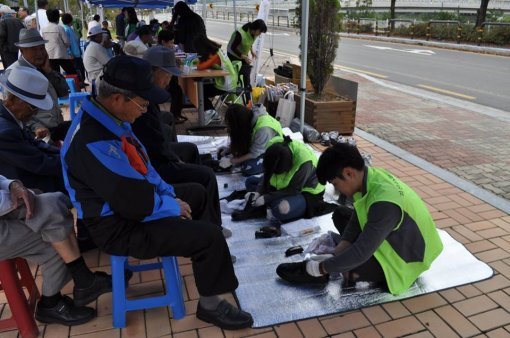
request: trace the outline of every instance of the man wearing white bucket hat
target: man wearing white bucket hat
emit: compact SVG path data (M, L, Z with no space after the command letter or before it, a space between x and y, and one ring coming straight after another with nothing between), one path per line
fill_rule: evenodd
M51 136L53 140L63 140L69 127L70 123L64 122L62 112L58 103L58 98L68 96L69 88L64 77L58 72L54 71L51 67L45 45L48 41L43 39L40 34L36 29L21 29L19 36L19 41L15 44L20 50L21 54L18 60L9 67L6 71L6 75L15 67L29 67L37 70L49 81L48 92L52 100L52 105L45 109L38 109L31 120L26 123L29 128L38 138L43 138L47 136Z
M15 67L7 74L3 74L0 78L0 83L4 91L4 99L0 109L0 174L13 179L18 179L31 188L36 188L46 192L60 191L64 192L62 170L60 164L59 149L34 138L25 125L39 109L50 109L53 103L48 91L48 80L36 70L28 67Z

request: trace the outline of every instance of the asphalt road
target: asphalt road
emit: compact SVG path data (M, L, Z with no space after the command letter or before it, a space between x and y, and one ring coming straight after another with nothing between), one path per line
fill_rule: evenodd
M504 57L443 49L356 39L343 38L340 42L334 68L352 70L375 77L423 89L510 112L510 58ZM266 37L265 48L274 47L274 53L298 57L300 37L296 33L274 30L270 29ZM223 41L228 41L233 30L233 23L213 21L208 20L206 24L208 34L211 38Z

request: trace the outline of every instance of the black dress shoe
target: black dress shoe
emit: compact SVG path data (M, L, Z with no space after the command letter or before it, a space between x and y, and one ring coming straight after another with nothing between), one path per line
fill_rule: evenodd
M48 324L52 323L56 323L70 326L82 324L88 322L96 317L96 313L95 309L88 307L79 307L74 304L72 299L67 296L63 296L61 300L54 307L48 308L42 307L38 305L35 314L35 318L40 322Z
M278 275L284 280L290 283L295 284L326 284L329 280L329 275L326 275L318 277L312 276L306 271L306 267L307 261L301 261L303 262L291 263L283 263L278 266L276 271Z
M250 314L235 307L225 300L222 300L215 310L207 310L201 307L200 302L198 303L196 317L204 322L211 323L223 329L232 330L247 328L251 327L253 324L253 319Z
M104 272L94 272L95 277L94 282L89 287L85 288L74 288L73 291L74 303L78 306L83 306L97 299L101 295L112 291L112 277Z
M262 218L266 217L266 215L267 209L265 205L261 205L263 206L251 207L245 208L245 210L239 211L240 210L234 211L231 215L232 222L233 221L239 221L258 218Z

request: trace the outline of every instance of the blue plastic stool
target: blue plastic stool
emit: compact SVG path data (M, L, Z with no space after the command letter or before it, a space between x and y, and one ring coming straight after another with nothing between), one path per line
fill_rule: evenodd
M76 93L71 93L69 97L69 105L70 119L73 120L76 115L76 109L79 103L80 104L87 96L91 95L89 93L85 92L74 92Z
M128 257L124 256L111 256L112 281L113 287L113 309L112 313L113 319L113 326L116 328L122 328L126 326L126 312L129 311L147 309L166 306L171 308L174 319L180 319L184 317L186 312L182 292L181 276L179 270L176 258L172 256L166 257L161 257L161 262L139 265L128 265ZM149 297L141 299L129 300L126 297L125 274L125 268L135 272L159 269L163 268L166 288L166 294L162 296Z
M60 105L69 104L69 97L72 93L76 93L76 89L74 83L74 79L72 78L65 78L66 82L70 90L70 92L69 96L60 98L58 98L58 104Z

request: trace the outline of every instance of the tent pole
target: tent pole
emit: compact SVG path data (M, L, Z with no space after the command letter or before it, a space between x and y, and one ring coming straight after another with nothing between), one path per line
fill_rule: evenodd
M233 7L234 23L234 31L237 31L237 19L236 4L236 0L233 0Z
M305 117L305 105L306 87L307 65L308 38L308 28L309 6L309 0L301 0L301 5L302 10L301 17L301 75L299 93L300 91L300 132L303 133Z
M202 18L204 22L205 25L206 19L206 0L203 0L202 7Z

